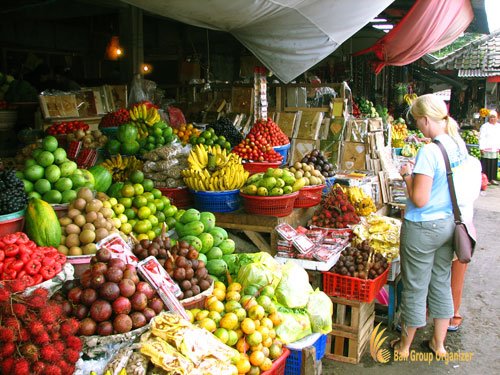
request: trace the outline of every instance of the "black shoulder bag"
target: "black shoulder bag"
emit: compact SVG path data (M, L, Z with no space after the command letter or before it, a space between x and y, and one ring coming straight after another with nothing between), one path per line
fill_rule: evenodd
M455 228L453 242L453 247L458 259L462 263L469 263L475 250L476 240L476 230L471 220L467 222L462 221L460 209L459 209L453 181L453 174L447 153L441 142L437 140L432 140L440 149L443 155L446 167L448 184L454 214Z

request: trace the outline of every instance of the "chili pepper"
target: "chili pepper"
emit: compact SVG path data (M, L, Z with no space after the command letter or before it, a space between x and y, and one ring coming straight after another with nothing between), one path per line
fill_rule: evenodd
M4 248L4 252L6 257L14 257L18 254L19 250L19 248L18 246L14 244L11 244Z
M42 261L42 265L47 266L52 266L56 263L56 259L51 257L44 257Z
M34 275L38 273L39 272L42 265L39 261L35 260L29 260L28 263L25 264L24 268L29 275Z
M24 262L21 260L19 260L15 259L9 266L9 268L15 270L17 272L19 272L24 266Z
M32 277L34 281L33 280L33 285L35 285L40 284L43 280L43 276L39 273L32 276Z
M14 270L4 270L1 277L2 280L13 280L16 278L17 274L18 273Z
M15 234L9 234L2 237L3 242L7 245L13 244L15 243L17 239L17 235Z
M28 236L23 232L17 232L19 233L18 237L16 241L17 244L25 244L29 242L30 240Z
M5 254L3 250L0 250L0 262L4 260L5 258Z
M45 266L43 264L40 270L40 273L42 276L44 280L52 279L56 274L56 270L55 265L51 266Z

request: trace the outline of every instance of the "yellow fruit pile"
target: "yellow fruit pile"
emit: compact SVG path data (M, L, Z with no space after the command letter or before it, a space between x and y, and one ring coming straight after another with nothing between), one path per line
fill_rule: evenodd
M226 149L222 148L218 145L212 146L206 146L199 144L192 148L188 157L188 169L183 170L182 174L185 183L190 189L200 191L223 191L239 189L243 186L249 176L249 172L244 169L239 156L233 153L228 153Z
M103 166L112 174L113 182L119 182L128 180L129 176L133 171L138 170L142 170L143 163L139 160L133 156L122 157L120 154L112 156L110 159L105 160L101 165Z
M342 188L348 197L350 203L354 206L356 214L360 216L367 216L372 213L376 211L376 207L371 197L367 195L363 189L357 186L353 186L345 187L343 186Z
M173 131L179 138L183 145L187 144L189 141L191 136L193 135L197 137L201 134L201 131L193 126L193 124L183 124L178 128L174 128Z
M404 141L408 136L408 129L404 119L400 118L393 122L392 125L391 132L391 136L392 146L395 147L400 148L398 147L403 147L404 143Z
M191 322L210 331L222 342L229 346L236 348L240 353L240 357L236 364L239 374L258 373L271 369L272 361L280 357L282 353L282 343L276 337L275 329L281 322L281 317L272 300L274 293L273 287L265 287L258 297L253 296L254 291L243 289L240 283L232 283L226 288L222 282L217 281L212 295L205 300L205 309L195 309L187 311ZM246 291L253 294L245 294Z

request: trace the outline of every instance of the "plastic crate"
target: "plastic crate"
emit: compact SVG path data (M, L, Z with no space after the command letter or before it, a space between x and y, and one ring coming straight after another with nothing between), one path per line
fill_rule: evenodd
M284 375L285 373L286 361L290 354L290 350L284 347L282 355L277 359L273 362L273 365L271 369L267 371L262 372L261 375Z
M244 169L248 171L250 175L262 172L266 172L268 168L279 168L281 164L281 162L255 162L247 161L243 163L243 165Z
M162 193L162 194L170 199L172 204L176 206L177 208L182 209L193 207L194 203L194 199L193 196L187 187L180 187L176 188L158 188Z
M25 210L21 210L16 212L4 215L0 215L0 236L22 231L24 226Z
M280 217L289 216L292 212L294 207L294 203L298 195L298 191L293 193L280 196L253 196L240 193L240 194L243 199L243 204L245 209L248 213L262 215Z
M299 194L297 198L294 203L294 208L300 208L311 207L317 205L321 203L322 196L322 192L325 185L317 185L313 186L307 186L299 190Z
M361 279L329 272L323 272L323 290L327 295L335 297L340 297L352 300L356 300L362 302L372 302L381 288L386 284L388 276L389 269L387 269L375 279Z
M301 374L302 358L302 349L295 349L288 347L286 347L290 350L290 354L287 359L286 364L285 371L285 375L297 375ZM318 361L322 359L326 351L326 347L327 335L320 335L312 345L303 346L305 347L314 346L316 353L316 360ZM307 340L310 337L308 336L292 344L299 344L299 342Z
M240 204L239 189L224 191L191 191L194 197L194 207L200 211L219 212L230 212L238 210L240 208Z
M323 194L328 194L331 188L335 183L336 179L333 175L332 177L325 178L325 186L323 189Z
M280 146L274 146L273 149L278 153L283 156L283 161L282 159L281 165L285 165L287 163L288 159L288 155L290 148L290 143L288 143L288 144Z

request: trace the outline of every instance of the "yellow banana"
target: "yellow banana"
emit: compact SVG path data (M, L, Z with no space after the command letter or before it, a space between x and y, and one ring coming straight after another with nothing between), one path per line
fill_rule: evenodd
M134 109L136 107L131 108L129 111L129 115L132 121L133 119L133 121L137 120L136 113L134 113Z

